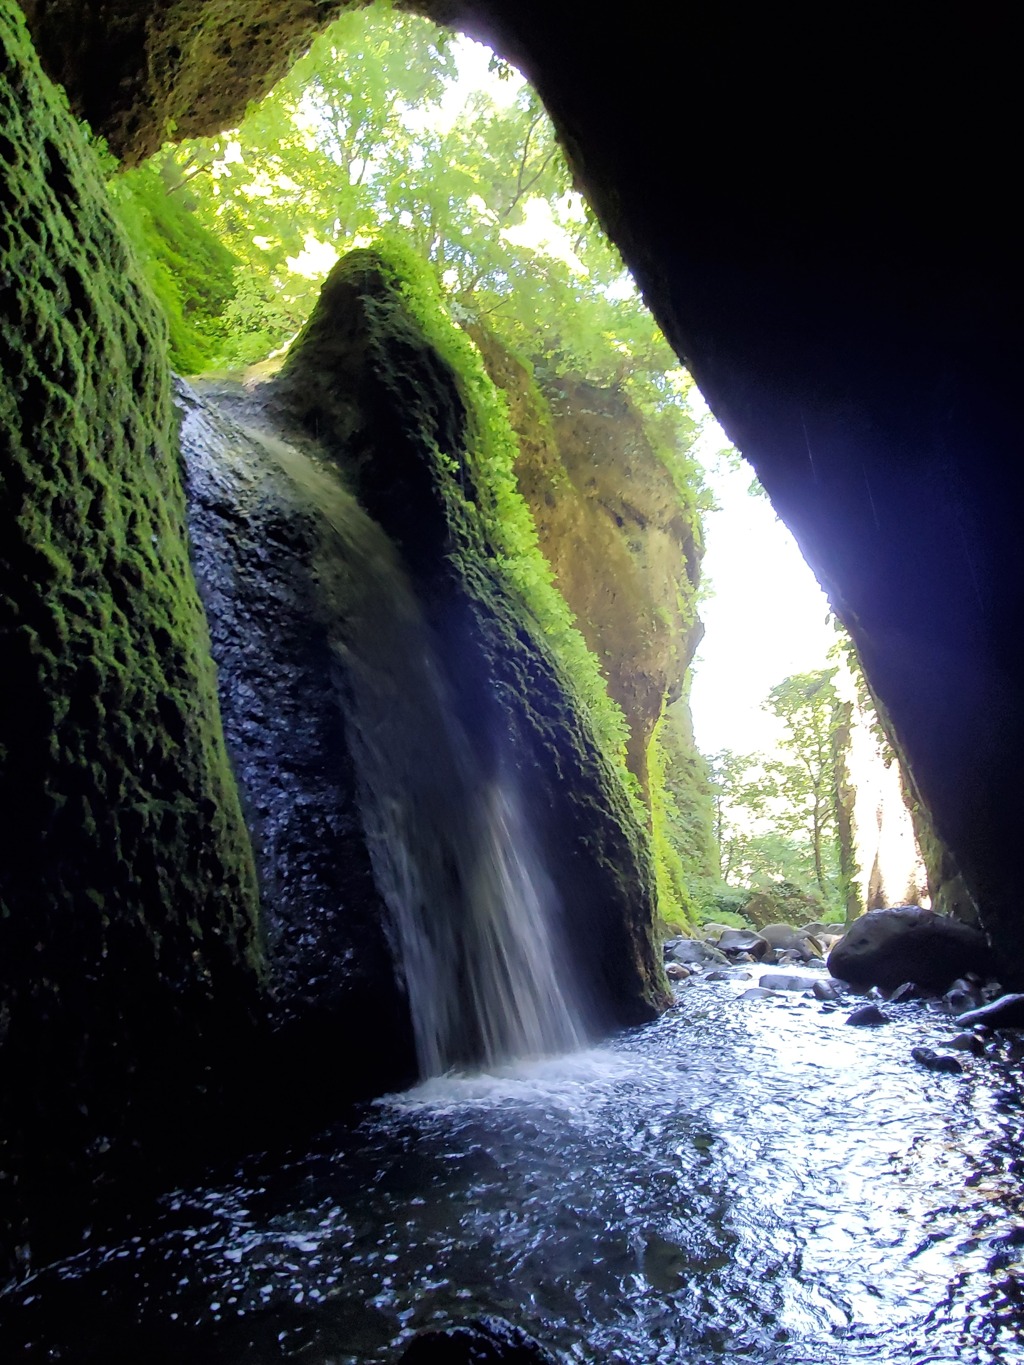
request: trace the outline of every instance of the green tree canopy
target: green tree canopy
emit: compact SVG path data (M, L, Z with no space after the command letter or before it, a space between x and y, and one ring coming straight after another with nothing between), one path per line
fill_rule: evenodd
M849 824L844 819L845 746L848 741L849 708L835 689L836 667L788 677L771 689L763 706L782 722L783 732L778 751L772 755L738 755L724 750L711 759L712 779L716 794L716 822L725 881L753 887L786 882L816 896L828 910L846 913L852 867Z

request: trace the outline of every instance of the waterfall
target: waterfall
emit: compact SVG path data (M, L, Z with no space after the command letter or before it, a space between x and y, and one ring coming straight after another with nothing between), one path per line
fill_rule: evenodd
M458 714L446 670L459 662L444 659L393 544L342 487L337 475L275 438L249 433L315 504L331 529L316 567L328 598L338 608L330 626L350 745L360 777L360 798L375 880L390 912L389 934L409 1003L422 1076L571 1050L585 1042L559 936L563 909L534 839L511 752L480 755Z

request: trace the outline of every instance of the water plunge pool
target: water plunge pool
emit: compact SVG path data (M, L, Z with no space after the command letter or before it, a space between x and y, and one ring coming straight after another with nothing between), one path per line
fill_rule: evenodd
M47 1269L0 1300L0 1354L4 1360L257 1365L289 1360L335 1365L394 1361L411 1332L439 1322L494 1312L526 1328L567 1361L700 1364L727 1359L804 1365L860 1361L977 1365L1022 1362L1024 1214L1020 1069L1004 1039L1000 1058L964 1058L965 1076L938 1075L915 1066L909 1049L949 1038L952 1022L918 1003L896 1007L889 1026L865 1031L801 998L738 1002L730 985L697 982L679 990L677 1007L658 1021L589 1051L472 1078L443 1078L366 1106L303 1153L245 1161L227 1182L167 1195L156 1212L116 1240Z

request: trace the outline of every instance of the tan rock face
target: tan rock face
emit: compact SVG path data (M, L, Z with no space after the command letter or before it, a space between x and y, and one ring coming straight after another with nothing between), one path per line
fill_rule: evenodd
M573 378L563 379L542 398L526 368L490 337L474 333L492 378L505 391L521 450L516 470L521 490L533 513L542 549L589 645L601 661L613 698L621 705L630 725L629 766L647 788L647 747L664 706L679 699L685 674L702 633L694 602L702 552L695 512L685 508L672 477L648 440L641 415L623 394Z

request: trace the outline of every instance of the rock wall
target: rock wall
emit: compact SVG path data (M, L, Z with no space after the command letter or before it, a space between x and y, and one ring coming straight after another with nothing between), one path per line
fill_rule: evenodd
M292 349L267 401L283 427L313 438L399 549L449 663L451 696L474 751L495 766L512 758L544 861L565 906L566 934L595 1027L639 1020L664 1000L660 967L652 943L654 912L653 874L644 832L637 824L622 784L596 745L587 716L526 603L509 584L487 513L502 475L487 465L482 433L475 419L473 382L441 355L403 295L404 284L392 267L370 252L354 252L335 268L325 285L316 312Z
M649 745L664 708L681 698L685 676L703 632L695 608L702 550L698 517L690 495L683 494L654 450L640 414L624 394L568 376L541 393L527 367L508 352L494 336L476 327L470 329L492 378L506 395L519 452L515 467L518 484L533 513L542 550L591 650L599 657L613 699L622 707L630 726L627 761L646 792Z
M4 445L0 507L0 630L3 640L0 718L0 808L4 813L4 852L0 867L0 1167L4 1174L0 1245L23 1244L20 1226L27 1215L72 1218L82 1188L139 1161L139 1142L149 1138L148 1163L196 1149L198 1132L232 1088L238 1035L251 1027L261 964L253 864L222 737L206 627L190 569L162 325L106 206L106 193L78 128L38 67L18 12L5 0L0 7L0 171L5 181L0 203L0 426Z
M234 421L231 414L260 422L259 402L238 385L208 382L193 389L179 381L181 436L193 561L210 628L226 737L256 855L266 959L267 1053L264 1070L269 1091L294 1111L332 1114L336 1098L396 1089L416 1078L407 1005L402 997L388 936L387 911L374 879L346 725L345 685L338 641L352 594L339 590L339 578L350 583L357 567L345 561L335 528L338 491L304 483L289 462Z

